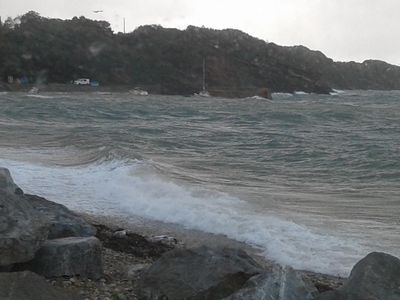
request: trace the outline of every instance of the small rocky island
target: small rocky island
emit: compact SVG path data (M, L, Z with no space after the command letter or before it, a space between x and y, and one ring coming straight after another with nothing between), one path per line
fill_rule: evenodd
M188 247L171 237L165 236L146 237L117 226L109 226L88 220L63 206L38 196L26 194L16 185L7 169L0 167L0 299L18 300L117 299L206 299L295 300L400 300L400 259L384 253L371 253L356 264L347 279L293 269L270 262L263 262L240 249L206 245L194 248Z

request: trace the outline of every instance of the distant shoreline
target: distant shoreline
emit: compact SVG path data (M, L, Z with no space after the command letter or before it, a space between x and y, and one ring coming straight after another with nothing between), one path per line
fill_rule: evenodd
M38 93L45 92L66 92L70 93L77 92L86 92L90 93L101 92L129 92L132 90L139 89L154 95L189 96L195 95L195 93L191 94L185 93L173 93L157 85L102 85L98 86L84 85L78 85L70 83L60 83L38 84L5 84L0 82L0 91L15 92L29 92L33 88L38 89ZM239 89L222 90L217 88L208 90L211 97L238 98L243 98L256 96L268 99L272 99L271 92L270 90L265 88Z
M109 85L99 86L81 85L56 83L44 84L3 84L3 86L0 82L0 91L19 92L28 92L34 87L39 89L39 92L128 92L136 87L129 85Z

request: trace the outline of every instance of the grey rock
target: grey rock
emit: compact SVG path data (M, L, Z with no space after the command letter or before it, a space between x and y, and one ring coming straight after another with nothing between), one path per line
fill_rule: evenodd
M317 297L316 300L345 300L354 299L354 298L348 298L348 296L343 293L342 293L338 290L334 290L336 291L332 291L326 292Z
M342 286L347 279L348 278L344 278L336 276L318 273L310 271L306 271L302 270L303 271L298 271L301 275L303 280L306 284L310 286L314 286L317 289L318 293L322 293L330 291L336 290Z
M126 274L127 278L131 279L135 279L139 273L148 268L152 265L151 264L141 263L137 264L135 264L127 266L126 270Z
M253 277L248 281L244 287L229 297L225 298L225 300L239 300L243 299L250 300L312 300L318 292L314 286L306 284L299 273L291 268L287 267L276 266L270 271Z
M14 182L11 176L10 171L6 168L0 167L0 190L4 190L2 191L5 192L12 194L16 194L20 195L24 193L23 192Z
M317 299L320 300L400 300L400 259L385 253L374 252L369 254L355 265L352 270L349 279L342 287L335 291L321 294Z
M70 237L65 238L49 240L40 248L35 257L31 262L19 266L19 269L27 269L46 277L74 276L78 275L85 278L97 279L101 277L103 272L102 265L102 257L101 259L102 247L100 241L94 237Z
M82 299L79 295L59 289L59 288L54 287L43 278L29 271L24 272L0 273L0 299L9 300L61 300Z
M36 252L41 246L47 238L48 230L39 213L20 195L12 194L0 188L0 266L6 266L16 263L25 262L31 260Z
M54 239L66 237L87 237L96 235L96 228L86 222L83 218L69 210L69 209L62 205L38 196L25 194L24 196L37 211L41 213L46 220L49 228L49 232L48 239Z
M245 252L242 250L226 248L215 248L201 247L193 249L176 249L166 253L148 269L144 271L139 283L139 299L172 299L176 300L183 299L222 299L230 295L241 288L247 281L251 277L262 272L262 268Z

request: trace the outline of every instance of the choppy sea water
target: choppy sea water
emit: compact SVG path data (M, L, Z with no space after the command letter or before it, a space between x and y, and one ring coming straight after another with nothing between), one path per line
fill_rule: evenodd
M400 92L345 91L334 95L275 95L273 102L257 99L229 99L171 96L153 96L143 97L120 93L113 94L53 93L30 95L19 93L0 93L0 165L10 169L16 182L27 192L41 195L79 211L110 216L135 216L182 225L186 228L221 234L257 247L269 258L296 268L346 276L355 262L370 251L384 251L400 257Z

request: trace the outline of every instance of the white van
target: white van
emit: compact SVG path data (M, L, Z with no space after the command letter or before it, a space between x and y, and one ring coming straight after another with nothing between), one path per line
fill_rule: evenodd
M76 85L90 85L90 79L85 78L81 78L74 81L75 86Z

